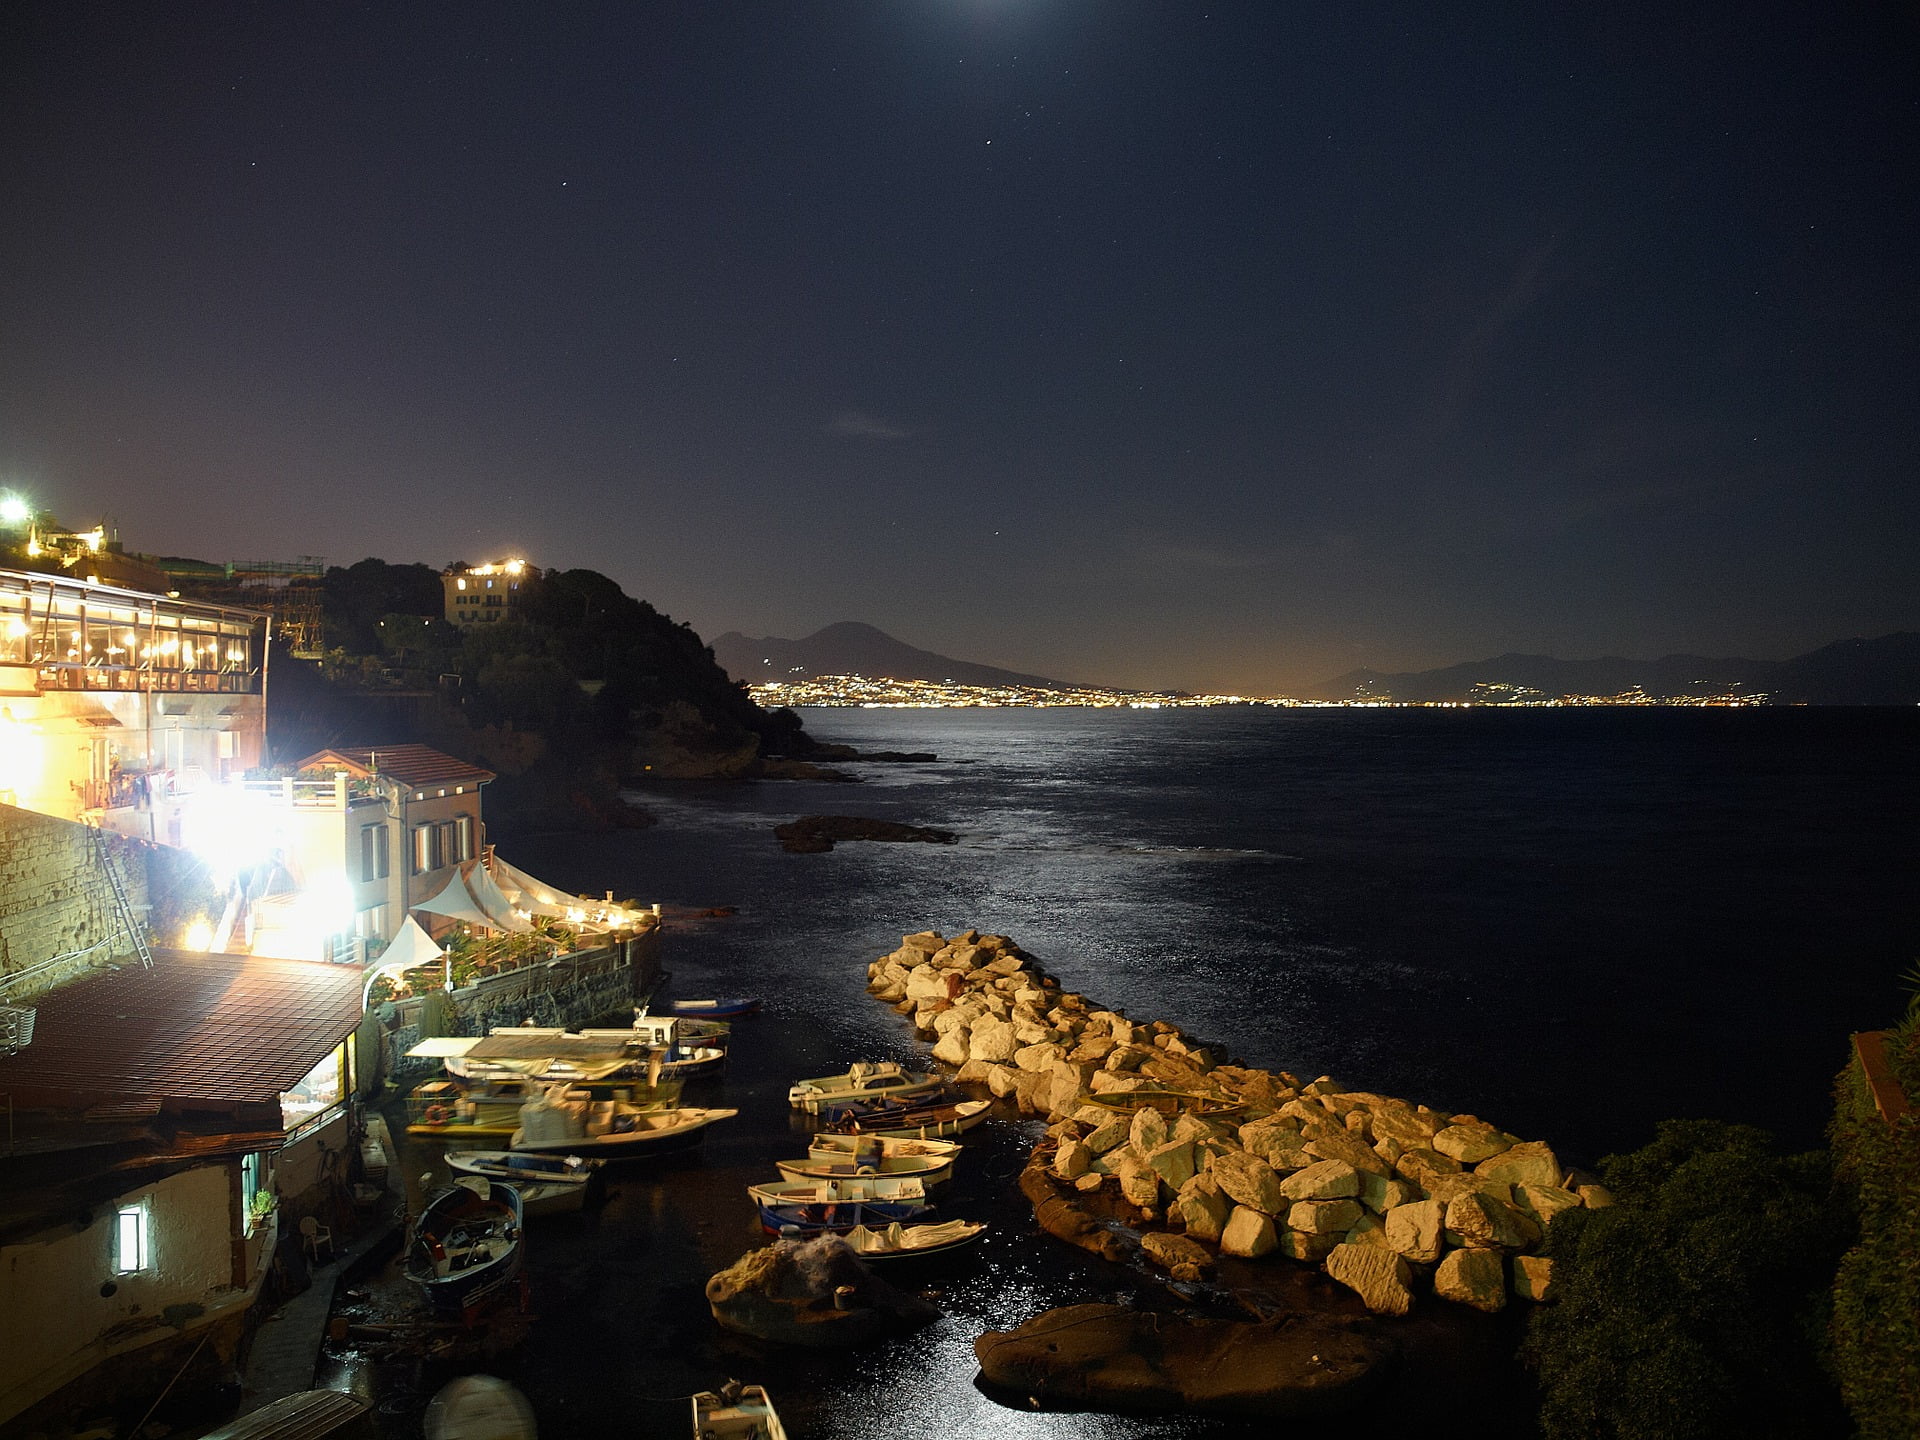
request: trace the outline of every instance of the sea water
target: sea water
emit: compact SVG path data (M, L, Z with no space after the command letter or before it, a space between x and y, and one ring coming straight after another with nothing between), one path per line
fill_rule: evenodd
M977 928L1013 936L1066 986L1139 1019L1167 1019L1243 1060L1477 1115L1581 1163L1646 1142L1660 1118L1702 1115L1763 1125L1791 1146L1817 1145L1850 1032L1889 1023L1905 1001L1897 978L1920 952L1920 712L1793 710L1160 711L809 711L809 731L863 748L938 752L931 764L848 764L861 784L783 782L652 790L641 798L660 824L611 837L496 837L509 857L552 883L666 904L669 993L766 996L766 1013L740 1023L728 1075L695 1087L689 1102L740 1107L696 1155L620 1176L603 1210L528 1234L534 1337L501 1367L533 1396L544 1434L630 1432L646 1401L739 1378L768 1383L797 1440L885 1436L1119 1437L1266 1433L1230 1423L1025 1413L975 1390L972 1338L1063 1303L1137 1298L1127 1277L1038 1234L1011 1181L1039 1126L1003 1118L972 1134L946 1212L990 1219L996 1231L933 1277L946 1321L864 1353L821 1358L762 1348L717 1332L700 1293L705 1276L760 1243L744 1188L805 1147L784 1102L790 1080L873 1058L925 1064L904 1020L865 994L865 966L912 930ZM808 812L872 816L956 831L955 845L843 843L827 855L786 855L771 828Z

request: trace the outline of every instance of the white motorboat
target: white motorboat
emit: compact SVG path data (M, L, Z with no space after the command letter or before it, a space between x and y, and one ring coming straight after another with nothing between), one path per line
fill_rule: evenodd
M702 1392L692 1396L694 1440L788 1440L787 1433L764 1388L757 1385L745 1385L730 1380L719 1393Z
M490 1180L507 1182L520 1192L524 1213L529 1216L562 1213L583 1209L596 1174L605 1164L604 1159L589 1159L576 1155L500 1150L448 1152L444 1157L451 1172L483 1176Z
M846 1202L885 1202L926 1205L926 1185L920 1177L909 1175L887 1176L855 1176L832 1179L791 1180L747 1186L748 1193L759 1205L788 1205L836 1204Z
M841 1074L799 1080L789 1089L790 1104L816 1115L823 1105L848 1101L917 1094L937 1089L946 1083L942 1077L931 1073L906 1071L896 1061L858 1062Z
M960 1142L947 1140L821 1133L810 1136L809 1153L822 1158L834 1158L839 1156L872 1155L887 1158L917 1157L951 1159L959 1154L963 1147Z
M806 1159L777 1161L777 1167L788 1181L842 1180L881 1177L917 1178L925 1187L941 1183L951 1178L954 1157L910 1156L875 1156L857 1157L841 1154L826 1156L809 1155Z
M738 1110L690 1107L656 1110L617 1100L577 1099L550 1091L547 1097L521 1109L521 1127L515 1130L509 1143L514 1151L582 1153L613 1159L641 1158L687 1148L700 1142L708 1125L736 1116Z

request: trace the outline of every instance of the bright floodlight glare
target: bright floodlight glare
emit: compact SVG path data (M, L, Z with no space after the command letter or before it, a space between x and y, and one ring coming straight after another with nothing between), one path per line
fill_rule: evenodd
M252 795L234 786L225 786L193 796L193 803L182 811L184 846L208 862L223 887L240 872L271 858L279 843L275 819L264 797Z
M31 518L31 508L25 500L16 495L10 494L0 498L0 523L11 525L23 524Z

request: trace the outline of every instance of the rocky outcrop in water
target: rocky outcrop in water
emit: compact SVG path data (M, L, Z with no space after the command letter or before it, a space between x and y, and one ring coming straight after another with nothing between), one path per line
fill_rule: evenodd
M751 1252L708 1280L705 1292L713 1317L723 1328L763 1340L809 1348L852 1348L929 1324L941 1313L933 1306L875 1276L839 1237L826 1236L803 1242L785 1241Z
M1337 1413L1356 1404L1372 1386L1392 1347L1360 1333L1352 1323L1324 1317L1243 1323L1174 1316L1116 1305L1088 1304L1050 1310L1011 1331L985 1333L974 1345L986 1381L1048 1407L1289 1418Z
M775 827L774 832L782 848L790 853L822 853L832 850L836 842L861 840L889 842L953 844L958 838L954 832L865 817L809 815Z

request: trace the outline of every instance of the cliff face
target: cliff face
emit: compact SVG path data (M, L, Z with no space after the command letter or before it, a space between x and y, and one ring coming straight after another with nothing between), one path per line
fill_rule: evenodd
M275 652L268 740L275 763L290 763L328 744L417 742L490 767L502 778L488 789L488 818L494 829L633 824L633 813L617 800L621 784L648 780L737 777L754 773L764 754L809 754L812 744L791 712L763 712L722 669L699 636L592 570L552 572L528 586L514 620L477 627L450 627L442 617L438 577L425 566L392 566L372 559L327 575L328 634L345 642L317 664ZM376 614L387 603L407 607Z

